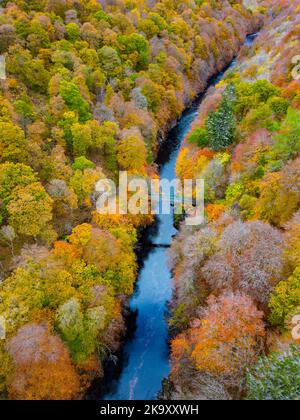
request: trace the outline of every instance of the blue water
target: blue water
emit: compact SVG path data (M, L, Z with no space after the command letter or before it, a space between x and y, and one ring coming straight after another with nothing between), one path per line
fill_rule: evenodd
M173 214L158 216L155 232L148 236L150 251L144 261L138 280L138 285L135 293L131 300L130 309L137 312L137 326L134 337L125 346L124 351L126 363L118 381L112 384L110 393L103 398L107 400L154 400L161 389L162 381L168 375L170 370L168 340L168 328L166 320L167 307L172 295L172 277L167 262L168 247L177 231L174 227L174 221ZM163 161L160 172L161 177L172 181L175 177L175 167L180 145L185 136L188 132L197 112L199 100L184 115L176 127L170 132L168 142L171 150L165 150L161 157Z
M168 328L166 320L166 315L169 301L171 300L173 287L172 276L167 263L168 248L171 244L173 237L177 232L173 225L175 218L171 215L159 215L154 233L148 233L147 246L150 250L146 255L139 276L136 290L131 300L130 309L137 312L136 330L132 339L127 342L124 348L124 366L119 378L111 383L109 392L104 396L104 400L155 400L161 389L163 379L169 375L170 369L168 339ZM158 161L161 177L172 181L175 177L175 171L176 163L181 144L191 127L202 99L202 94L194 103L190 109L185 112L175 128L170 131L168 138L159 155ZM215 85L224 77L224 72L211 80L210 86ZM247 47L252 44L254 37L249 35L246 42ZM235 59L228 68L234 67L237 63Z

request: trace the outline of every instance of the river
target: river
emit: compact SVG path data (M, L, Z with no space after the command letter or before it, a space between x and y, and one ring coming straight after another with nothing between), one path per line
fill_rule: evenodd
M130 306L132 313L136 313L136 327L133 334L124 346L122 368L117 378L112 379L107 386L103 400L155 400L161 389L163 379L168 376L170 371L169 350L169 337L166 316L168 308L168 304L171 300L173 284L171 271L168 267L168 249L172 243L172 239L177 232L174 226L174 215L162 215L157 218L156 224L144 234L142 254L142 263L136 289L131 301ZM180 147L194 120L197 115L198 109L204 95L203 93L194 102L190 108L185 111L178 123L170 132L159 153L157 162L160 167L160 177L172 180L176 177L175 172L176 163ZM219 82L224 76L225 71L210 80L209 87ZM247 37L245 45L249 47L253 42L255 34ZM229 68L235 67L237 63L234 59Z

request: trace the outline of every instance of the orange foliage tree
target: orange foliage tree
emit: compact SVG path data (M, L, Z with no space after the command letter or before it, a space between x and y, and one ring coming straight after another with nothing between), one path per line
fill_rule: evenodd
M75 398L79 393L79 381L75 370L72 364L68 350L59 337L52 335L46 325L32 324L27 324L18 331L15 337L10 340L7 346L8 351L13 359L15 368L8 385L9 395L11 399L40 400L62 400Z
M219 298L211 297L208 303L208 307L205 311L199 326L191 330L191 339L193 346L192 357L198 370L207 370L213 373L233 376L241 374L246 368L254 362L260 349L261 340L265 335L263 320L263 313L258 311L250 298L246 295L229 293L221 296Z

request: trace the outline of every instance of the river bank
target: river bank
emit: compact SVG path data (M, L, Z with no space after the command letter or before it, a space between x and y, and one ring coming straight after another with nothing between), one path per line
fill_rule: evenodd
M140 272L134 295L130 303L130 311L127 317L127 328L128 332L123 350L117 355L118 359L117 366L113 360L107 364L104 377L108 379L94 384L90 398L97 399L119 400L146 399L156 399L161 389L163 379L167 377L170 369L169 360L169 332L166 317L168 310L168 305L172 296L172 274L168 266L168 250L177 231L174 227L174 216L170 215L159 216L154 224L143 232L139 244L138 257L140 265ZM186 110L175 126L169 133L158 154L157 163L160 169L160 177L171 180L175 178L175 167L181 145L197 114L198 108L204 96L205 92L198 96L190 108ZM233 60L225 69L209 80L207 89L220 81L227 70L235 65L237 61ZM246 41L247 46L254 36L249 36ZM155 372L152 371L155 365Z
M295 232L299 226L299 83L292 74L292 65L299 41L296 29L299 25L298 4L284 3L276 11L270 8L268 21L251 48L243 50L234 69L226 74L225 80L209 91L187 136L177 161L177 173L180 178L199 177L205 179L206 220L202 227L191 229L183 224L171 250L171 266L174 272L175 291L172 302L172 316L170 322L177 334L171 341L171 381L165 383L164 399L222 400L227 399L294 399L299 389L299 378L291 371L285 370L285 364L292 360L299 372L296 350L297 342L292 332L293 316L298 313L299 302L297 281L299 260L294 257L298 240ZM287 300L295 302L287 309ZM280 103L280 110L272 105ZM288 290L284 298L282 293Z

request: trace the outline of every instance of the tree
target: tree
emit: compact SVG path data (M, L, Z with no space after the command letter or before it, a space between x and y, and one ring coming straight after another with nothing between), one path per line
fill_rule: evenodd
M147 68L149 57L149 44L147 40L142 35L135 33L128 35L121 35L117 38L120 45L121 54L124 59L129 61L136 70L143 70Z
M199 129L195 129L188 138L188 142L192 144L196 144L198 147L203 148L208 146L209 144L209 139L207 130L202 128L197 128Z
M269 102L272 107L272 99L278 95L279 89L275 86L271 84L268 80L264 79L260 79L253 83L247 82L239 82L235 84L236 88L236 92L235 111L239 121L246 117L249 112L254 111Z
M29 88L36 92L44 94L47 92L48 85L50 78L50 74L46 68L42 59L37 58L33 58L29 50L23 48L19 45L12 45L9 49L9 53L7 59L7 70L9 73L17 75L25 84ZM27 70L30 68L30 72Z
M22 95L15 103L15 108L19 115L19 119L22 126L25 131L27 126L27 125L31 123L35 118L34 106L33 106L32 102L28 96L26 95Z
M90 126L87 124L82 124L76 123L78 124L74 124L71 128L72 137L73 149L73 153L75 157L84 156L86 155L87 151L92 144L92 134Z
M280 232L270 226L259 221L243 223L239 221L231 224L224 231L217 245L218 250L208 261L204 266L202 270L205 279L214 290L241 290L251 296L255 300L264 304L268 302L270 292L282 278L283 264L284 243Z
M25 187L33 183L37 182L37 176L34 172L29 166L22 164L17 163L17 164L7 162L0 165L0 198L7 204L12 197L12 194L15 188L20 187Z
M205 193L205 201L211 202L215 200L224 198L227 184L228 178L226 171L227 164L230 156L226 154L217 154L214 159L212 159L204 169L201 174L201 178L204 179Z
M96 151L100 152L103 157L103 162L106 170L113 173L117 171L117 159L116 155L117 151L117 136L119 129L117 124L113 122L109 121L105 121L101 126L94 120L90 122L90 126L92 131L92 145L96 150Z
M276 202L280 194L280 185L282 178L280 173L267 173L259 185L260 189L260 198L256 202L255 209L255 213L256 217L267 222L272 223L275 225L279 225L280 224L279 220L278 207Z
M11 226L7 225L8 226L2 226L2 228L0 230L0 238L1 238L6 242L7 242L10 248L12 256L15 257L14 250L14 241L16 238L16 234L14 230Z
M46 192L43 186L39 183L34 183L27 186L18 188L14 190L16 195L10 202L8 206L9 220L11 225L19 234L36 237L40 235L52 219L52 211L53 201Z
M71 22L66 25L66 33L69 40L73 42L77 40L80 36L80 33L78 24L74 23L75 22Z
M174 354L175 348L173 343L173 347L172 358L176 357L180 361L188 349L190 353L190 357L198 371L218 376L227 386L237 387L241 390L243 388L244 376L247 367L255 362L261 349L262 340L265 334L263 319L263 313L258 311L256 307L248 296L239 293L235 294L231 293L226 293L217 298L210 296L207 307L203 312L203 317L199 320L195 321L188 333L187 341L185 340L179 345L179 349L180 353Z
M118 242L114 236L107 232L103 232L99 229L94 228L92 231L92 235L90 241L84 246L83 253L84 260L88 263L97 267L98 270L101 274L107 270L115 270L120 262L120 257L121 251L120 246Z
M218 151L226 148L234 142L236 134L236 120L235 118L233 101L226 90L227 94L223 94L223 99L220 106L219 110L210 113L208 118L206 122L206 129L208 133L210 147L214 150Z
M27 324L19 330L15 336L8 342L7 349L14 362L15 368L8 384L9 398L18 400L22 399L27 400L57 400L74 399L79 393L79 379L71 362L68 350L62 342L57 336L51 334L47 326L35 324Z
M118 131L118 127L114 122L106 121L102 124L95 120L91 120L88 124L91 131L91 147L102 152L102 154L106 154L106 148L111 141L112 144L115 140L116 135Z
M107 106L103 104L99 103L97 103L94 109L94 111L93 116L95 120L101 123L108 122L115 122L115 119L113 110Z
M285 236L286 243L287 247L286 253L286 257L290 266L292 270L300 266L300 210L294 216L285 226L286 231Z
M83 40L87 42L91 48L97 49L99 45L101 38L101 34L97 30L94 25L89 22L85 22L80 28L80 35Z
M153 20L150 19L140 20L138 27L139 31L144 32L148 39L150 39L152 38L160 32L160 30Z
M78 170L83 171L86 169L93 169L95 168L95 164L84 156L79 156L81 157L76 158L72 166L73 171L77 171Z
M206 214L207 212L208 220L209 222L213 222L219 219L224 213L226 209L226 207L222 204L211 204L206 207Z
M144 166L146 165L147 161L147 149L143 140L137 136L131 135L126 137L119 143L117 156L119 165L120 165L121 169L126 170L137 171L141 171Z
M265 176L260 185L260 197L256 204L255 208L256 216L261 219L277 226L282 226L289 221L294 214L298 210L300 202L300 157L287 163L279 173L269 173Z
M27 39L27 48L31 51L33 55L38 54L41 49L46 49L50 47L50 42L49 33L47 29L51 26L51 20L45 16L41 16L39 20L35 19L31 21L29 32Z
M291 107L288 110L286 117L282 123L280 128L280 132L275 138L275 143L273 149L274 157L278 159L282 159L285 161L296 157L300 149L300 134L299 111Z
M146 98L142 93L141 88L136 88L131 91L131 98L134 102L136 107L139 109L147 109L148 107L148 103Z
M40 262L46 259L49 255L49 250L46 246L42 246L35 243L36 244L29 244L31 245L25 244L22 248L20 254L14 258L13 265L14 269L21 268L28 268L29 265L33 262Z
M107 315L105 308L102 306L95 308L90 308L84 314L77 299L71 299L59 308L57 318L57 328L60 333L63 340L67 342L74 360L77 363L86 362L95 352L100 343L99 336L100 332L105 328Z
M95 186L98 181L104 177L100 169L88 169L90 168L82 170L75 170L75 171L70 180L70 186L73 190L77 196L79 205L82 206L84 205L89 206L91 205L91 196L95 190Z
M92 239L92 225L85 223L84 224L77 226L72 230L72 234L69 237L69 242L74 245L79 246L81 249L87 245Z
M70 273L50 259L43 248L33 256L29 249L21 254L21 258L20 265L7 280L0 291L1 299L0 305L2 313L7 313L6 321L7 333L9 335L25 323L33 320L35 315L45 309L49 311L53 310L75 295L76 289L73 287L74 279Z
M278 97L274 96L276 97L271 97L268 102L269 105L272 110L278 118L280 118L284 117L287 113L290 104L288 100L283 98Z
M231 161L231 169L234 174L238 174L240 173L250 178L256 178L259 176L261 177L259 170L264 165L266 160L265 157L269 152L272 141L270 133L265 129L258 129L251 133L243 142L238 144L233 153Z
M91 117L90 108L88 102L83 98L81 94L78 86L74 82L70 82L63 80L60 84L60 94L66 103L70 110L76 112L79 117L79 121L83 123L92 118Z
M261 79L252 84L252 92L259 102L266 102L271 98L277 95L279 91L280 90L266 79Z
M21 128L11 123L5 122L0 122L0 130L1 134L0 143L0 162L9 161L17 163L18 162L24 162L26 159L26 141L24 132Z
M285 329L291 321L293 316L296 315L297 311L300 307L300 267L298 267L290 277L285 281L281 281L277 286L271 296L269 305L271 312L269 319L272 325L279 326L283 329Z
M136 241L127 232L120 228L112 228L112 233L101 230L88 224L83 224L73 229L73 234L68 238L71 245L77 247L82 258L88 265L94 267L103 279L107 281L109 285L113 287L118 294L128 295L132 294L134 282L136 278L136 259L133 250L133 245ZM68 259L77 253L73 248L69 249L63 248L64 253Z
M59 16L63 18L65 17L65 14L69 7L69 2L65 1L55 0L47 0L46 2L45 11L52 13L50 12L52 12Z
M14 26L13 26L9 24L4 24L0 26L0 53L2 54L8 50L9 46L13 44L15 42L16 38L16 32Z
M65 181L57 179L52 179L46 188L47 192L53 200L53 207L55 214L58 220L61 216L70 217L71 211L78 208L78 202L77 197L73 190L68 187Z
M299 400L300 388L300 357L299 348L295 347L291 347L289 350L283 353L273 353L268 357L264 357L260 359L253 369L251 369L247 377L248 394L247 397L248 400Z
M114 48L107 46L103 46L99 51L100 63L101 67L106 74L109 75L115 74L117 69L121 64L121 61L119 56L117 52Z

